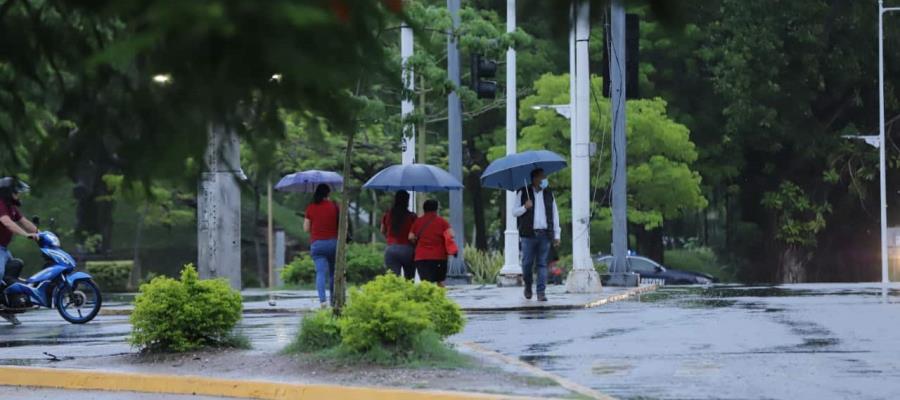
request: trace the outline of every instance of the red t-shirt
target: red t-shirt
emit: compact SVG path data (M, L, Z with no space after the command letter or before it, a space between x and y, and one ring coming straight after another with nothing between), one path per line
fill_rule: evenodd
M412 226L417 219L417 216L413 213L408 213L404 221L400 227L399 232L395 234L392 227L391 212L385 213L382 219L382 225L387 231L386 237L388 245L409 245L410 243L408 236Z
M339 210L337 204L329 200L323 200L320 204L313 203L309 204L306 210L306 219L310 220L310 243L320 240L329 240L336 239L338 234L338 226Z
M417 219L412 226L410 232L417 236L417 242L415 252L415 260L446 260L447 256L443 234L448 229L450 229L450 224L435 212L428 212L422 217ZM419 234L419 232L425 224L429 225Z
M0 217L5 216L10 217L12 221L16 222L22 219L22 215L16 206L4 200L0 200ZM11 241L13 236L12 232L0 223L0 246L7 247Z

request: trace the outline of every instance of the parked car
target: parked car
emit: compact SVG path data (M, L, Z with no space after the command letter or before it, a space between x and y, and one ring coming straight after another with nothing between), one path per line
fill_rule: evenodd
M626 259L629 267L629 271L638 273L642 279L659 280L663 281L667 285L692 284L709 284L719 281L714 277L707 274L667 268L652 260L641 256L633 255L629 255ZM612 265L613 256L609 255L597 257L595 262L604 264L608 266Z

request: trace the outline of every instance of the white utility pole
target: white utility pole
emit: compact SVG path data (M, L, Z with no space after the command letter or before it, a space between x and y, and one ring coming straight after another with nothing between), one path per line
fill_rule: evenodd
M879 153L880 163L879 167L880 179L880 223L881 245L881 263L882 283L890 283L888 265L887 226L886 174L885 117L884 94L884 81L883 22L884 14L889 12L900 11L900 7L894 7L884 8L882 0L879 0L878 43L879 114Z
M506 194L506 222L504 256L504 265L497 280L500 286L518 286L523 284L521 266L519 256L519 235L517 227L517 218L512 214L517 205L517 193L509 190ZM516 51L512 46L507 49L506 62L506 155L517 153L517 102L516 79ZM516 28L516 0L507 0L507 32L514 32Z
M566 288L569 293L586 293L599 292L601 288L600 277L594 269L590 253L590 134L589 130L590 118L590 81L588 47L590 34L589 17L590 3L586 0L580 0L575 13L575 96L573 121L576 127L571 133L572 218L573 268L567 279Z
M401 53L402 80L407 93L403 98L401 102L401 115L403 122L402 164L406 165L415 163L416 140L415 137L416 133L414 124L406 122L406 118L413 112L414 108L412 99L413 93L415 87L414 82L415 78L413 70L408 64L409 58L413 55L414 49L414 42L413 29L403 22L400 29L401 43L400 47ZM409 209L414 211L416 208L416 203L415 192L410 192L410 198Z

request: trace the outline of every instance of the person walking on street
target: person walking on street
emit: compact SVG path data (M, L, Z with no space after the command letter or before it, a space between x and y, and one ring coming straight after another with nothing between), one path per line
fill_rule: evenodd
M387 247L384 254L384 263L395 275L402 276L412 281L415 277L415 269L414 262L415 250L409 239L410 231L417 218L416 214L408 210L410 195L407 191L398 191L395 195L393 206L382 218L381 232L385 235L387 242Z
M24 236L31 240L38 240L38 231L36 226L21 214L18 208L21 204L19 195L29 191L29 186L23 181L10 177L0 178L0 290L4 289L6 284L4 278L7 264L13 257L8 247L14 235ZM16 326L20 323L14 314L8 313L0 313L0 316Z
M513 212L518 221L518 228L521 239L521 249L523 254L522 269L525 287L523 296L527 299L531 299L533 294L532 289L534 269L537 269L537 301L547 301L545 290L547 282L548 268L548 262L551 246L558 246L560 241L561 233L557 203L542 169L534 169L531 174L532 184L519 190L520 205Z
M310 234L310 252L316 268L316 287L321 307L325 309L328 305L326 294L326 290L330 293L333 302L333 285L335 261L337 247L339 208L336 203L328 199L331 189L327 184L319 184L314 193L313 202L307 206L304 223L304 231Z
M447 260L449 255L457 256L458 249L447 247L447 243L453 241L454 233L449 223L442 217L438 215L438 200L429 199L423 204L424 214L414 222L409 233L409 240L415 243L415 267L421 280L435 283L443 287L448 273L448 265Z

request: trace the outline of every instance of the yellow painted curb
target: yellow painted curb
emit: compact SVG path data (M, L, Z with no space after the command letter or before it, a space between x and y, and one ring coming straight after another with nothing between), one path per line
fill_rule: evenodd
M0 367L0 385L53 388L79 390L119 391L187 395L198 395L268 400L317 400L321 399L364 400L404 400L409 399L460 400L528 399L523 397L442 391L425 391L379 388L351 387L328 385L298 384L264 381L219 379L195 376L181 376L47 368L23 367Z

